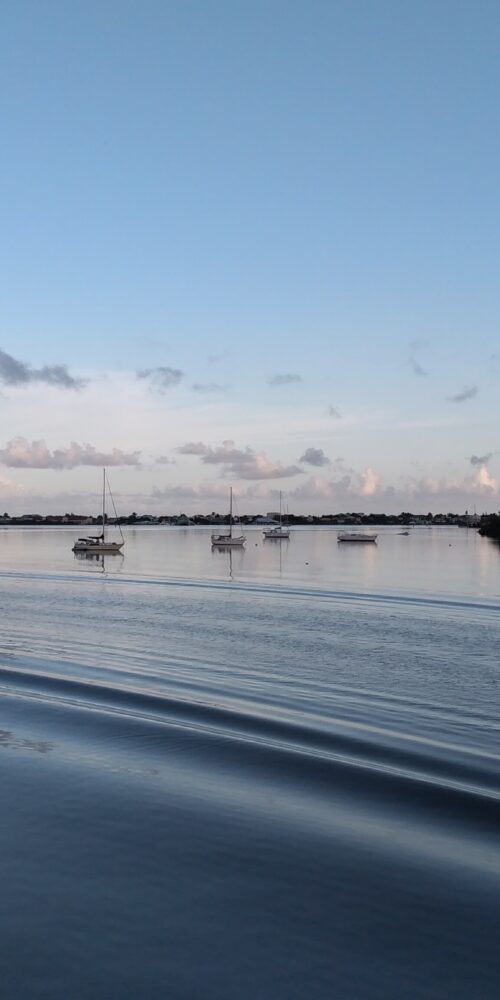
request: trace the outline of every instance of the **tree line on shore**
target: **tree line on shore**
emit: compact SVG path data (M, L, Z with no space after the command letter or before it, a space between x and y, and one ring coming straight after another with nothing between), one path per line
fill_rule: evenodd
M479 529L480 534L491 538L500 539L500 513L498 514L493 514L485 516L481 519L481 523Z
M477 528L482 535L500 539L500 514L491 514L479 516L467 514L441 513L414 514L410 512L402 512L398 514L381 514L358 512L348 512L317 515L299 515L289 514L286 519L289 526L326 525L414 526L455 525ZM208 525L227 524L229 519L228 515L215 512L208 514L149 515L133 512L129 515L112 518L106 517L106 522L133 525L149 524L194 525ZM71 513L60 515L25 514L12 516L5 512L0 518L0 525L37 525L41 526L72 525L97 525L102 523L102 516L93 517ZM280 515L272 513L267 515L243 515L239 519L243 525L258 525L274 523Z

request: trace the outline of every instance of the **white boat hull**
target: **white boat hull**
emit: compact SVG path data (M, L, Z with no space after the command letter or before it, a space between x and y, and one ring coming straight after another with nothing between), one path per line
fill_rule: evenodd
M212 545L218 547L242 547L246 540L246 536L215 535L211 535L211 539Z
M123 546L124 542L111 542L97 543L81 541L76 541L72 551L76 553L84 553L98 556L102 554L121 554L121 550Z
M288 540L290 536L290 532L287 528L283 529L278 528L274 529L263 530L263 534L265 539L274 540Z

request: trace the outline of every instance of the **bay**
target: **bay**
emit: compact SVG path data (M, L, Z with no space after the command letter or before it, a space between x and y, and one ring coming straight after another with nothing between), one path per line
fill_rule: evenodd
M125 555L94 562L73 557L74 528L1 529L0 754L2 791L0 920L3 985L7 996L61 998L150 997L265 998L494 998L498 994L500 731L500 549L473 531L457 528L379 529L377 546L338 546L333 528L295 529L289 542L264 542L260 531L249 528L244 552L213 552L207 528L125 528Z

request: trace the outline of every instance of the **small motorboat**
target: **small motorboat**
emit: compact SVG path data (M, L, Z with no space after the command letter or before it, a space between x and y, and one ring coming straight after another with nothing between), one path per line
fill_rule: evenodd
M337 540L340 544L342 542L361 543L375 543L377 538L377 534L365 532L340 532L337 536Z

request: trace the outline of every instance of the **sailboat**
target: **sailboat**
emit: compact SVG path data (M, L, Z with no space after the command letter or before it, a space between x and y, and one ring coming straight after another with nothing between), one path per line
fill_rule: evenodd
M279 515L279 524L272 528L264 529L263 534L265 539L275 539L273 540L289 539L290 535L290 531L288 526L283 524L282 515L282 493L280 490L279 497L280 502Z
M229 525L229 532L221 533L212 533L211 538L211 542L213 546L243 546L246 540L246 536L233 534L233 491L231 486L230 489L230 502Z
M100 535L78 538L73 547L72 551L77 554L84 553L98 556L102 554L121 554L121 550L124 544L124 539L120 524L119 527L121 542L106 540L106 487L108 488L114 508L114 503L107 479L106 470L103 470L102 522L102 532Z

